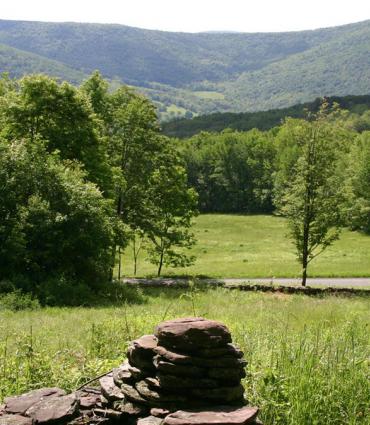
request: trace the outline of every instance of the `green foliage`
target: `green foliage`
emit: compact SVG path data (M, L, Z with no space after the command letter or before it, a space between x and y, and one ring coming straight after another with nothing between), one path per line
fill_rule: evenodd
M276 152L272 135L255 130L242 133L227 130L219 134L203 133L178 144L181 153L186 163L189 184L196 189L199 195L199 207L202 212L241 212L245 213L266 212L271 212L273 208L272 201L273 172Z
M1 20L0 25L0 42L4 59L0 63L0 71L8 71L17 76L32 72L46 72L75 82L83 79L82 74L99 69L106 78L130 84L138 88L159 105L165 118L169 117L171 105L194 114L231 111L236 112L262 110L287 106L311 100L318 96L361 94L369 92L369 60L368 49L370 33L369 21L337 27L310 31L279 33L209 33L189 34L146 30L116 25L9 21Z
M194 245L195 241L193 234L189 230L192 224L191 220L197 213L197 195L194 189L187 188L187 176L184 168L180 165L178 161L173 161L173 155L166 155L162 163L153 173L150 179L149 196L149 208L150 212L145 224L146 234L152 245L147 250L149 255L150 261L158 266L158 276L160 276L163 265L175 267L185 267L191 265L194 261L196 257L187 255L183 251L179 251L174 248L184 248L189 249Z
M2 135L9 140L20 139L24 137L30 137L31 141L38 137L47 142L48 152L58 151L62 159L77 160L82 164L88 173L88 178L99 185L101 189L105 190L109 188L110 171L108 167L103 144L98 133L98 125L92 114L92 110L86 98L74 87L67 83L58 84L56 80L42 75L31 75L18 80L14 89L7 92L2 101L1 113L3 122Z
M38 300L34 298L29 294L22 293L19 289L15 291L9 292L4 294L0 294L0 311L8 310L13 311L29 310L33 310L38 309L40 305Z
M370 132L367 131L357 138L357 143L352 146L352 150L349 157L349 163L347 163L347 195L345 203L345 207L347 216L347 224L354 229L359 229L370 234Z
M317 98L315 101L291 106L287 108L275 109L257 112L227 113L216 113L197 116L191 119L178 119L163 123L162 128L163 133L171 137L185 138L190 137L202 131L213 132L220 132L226 129L231 129L245 132L255 128L261 130L265 131L281 125L284 119L288 117L295 118L305 118L308 112L317 113L322 103L322 98ZM370 106L370 95L361 95L359 96L331 96L325 98L329 105L337 104L342 108L354 113L345 119L351 128L359 132L366 130L370 130L370 118L368 110Z
M109 261L109 251L115 240L115 224L110 201L104 199L95 184L85 181L85 173L72 163L63 163L56 154L50 155L40 140L23 140L10 142L0 141L0 235L2 242L0 249L0 272L2 278L11 277L17 274L27 276L28 280L39 283L53 276L63 276L73 281L82 281L91 286L107 278ZM35 291L35 288L31 286L23 289Z
M280 142L279 151L277 176L275 182L275 202L280 212L288 218L291 236L295 243L298 258L302 266L303 279L301 284L305 285L308 264L325 249L338 239L342 218L341 207L344 197L342 181L345 174L338 171L341 155L346 152L348 141L354 136L344 131L335 123L331 122L324 104L318 115L314 116L312 121L288 119L280 129L278 138Z

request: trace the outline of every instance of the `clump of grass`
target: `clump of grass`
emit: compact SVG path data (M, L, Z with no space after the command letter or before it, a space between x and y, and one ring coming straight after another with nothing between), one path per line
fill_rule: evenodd
M160 320L196 314L224 322L230 328L235 342L243 349L248 365L248 375L243 381L249 402L261 407L261 418L265 424L292 425L333 424L368 424L366 409L370 395L368 378L368 323L369 299L360 297L344 298L332 296L320 298L311 298L300 295L244 293L222 289L205 289L194 284L187 291L168 288L148 289L142 293L146 303L123 303L115 306L95 308L50 308L31 311L0 311L0 398L42 386L57 385L70 390L121 363L130 340L153 331L154 327Z

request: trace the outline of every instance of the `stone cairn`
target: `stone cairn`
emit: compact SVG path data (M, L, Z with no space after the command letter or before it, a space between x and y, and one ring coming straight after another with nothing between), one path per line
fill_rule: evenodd
M245 362L242 351L232 344L230 331L222 323L202 318L183 318L164 322L158 325L154 335L146 335L132 342L127 351L127 359L122 365L100 379L98 388L86 387L69 395L57 388L49 388L38 390L19 396L6 398L5 403L0 409L0 425L68 424L69 425L111 423L120 423L130 425L237 425L260 424L257 418L258 408L246 406L243 387L240 382L245 376Z

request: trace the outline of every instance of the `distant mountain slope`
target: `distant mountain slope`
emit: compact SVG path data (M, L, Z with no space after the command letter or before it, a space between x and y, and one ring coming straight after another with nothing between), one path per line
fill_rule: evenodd
M0 43L53 61L55 66L66 67L65 78L71 79L71 70L83 76L98 68L106 78L118 80L136 86L157 101L162 111L170 118L170 110L196 114L217 111L236 111L255 110L288 105L301 101L307 101L321 95L370 93L370 69L369 65L370 37L370 21L337 27L310 31L279 33L207 33L189 34L146 30L118 25L66 23L49 23L0 20ZM16 75L32 71L35 66L33 61L15 61L12 73ZM4 52L0 51L0 71L4 69ZM45 62L45 73L49 71Z
M228 128L240 131L247 131L255 128L266 131L281 124L282 120L287 117L300 118L306 116L306 111L317 112L322 102L322 98L318 98L314 101L296 105L286 108L254 112L238 113L218 113L200 116L190 119L180 119L162 124L162 132L170 137L187 138L197 134L202 131L213 132L219 132ZM362 113L370 108L370 95L364 95L362 96L328 97L327 100L330 104L337 103L341 108L353 112Z
M66 79L74 83L80 83L86 76L81 72L67 66L59 62L51 60L41 56L10 47L0 44L0 72L6 72L16 77L21 77L25 73L46 73L62 79Z

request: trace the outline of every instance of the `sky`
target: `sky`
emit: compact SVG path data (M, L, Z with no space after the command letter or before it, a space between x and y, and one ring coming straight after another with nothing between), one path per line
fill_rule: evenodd
M370 0L1 0L0 19L33 20L57 22L70 21L77 22L116 23L143 28L170 31L199 32L204 31L231 31L252 32L289 31L322 28L356 22L370 19Z

